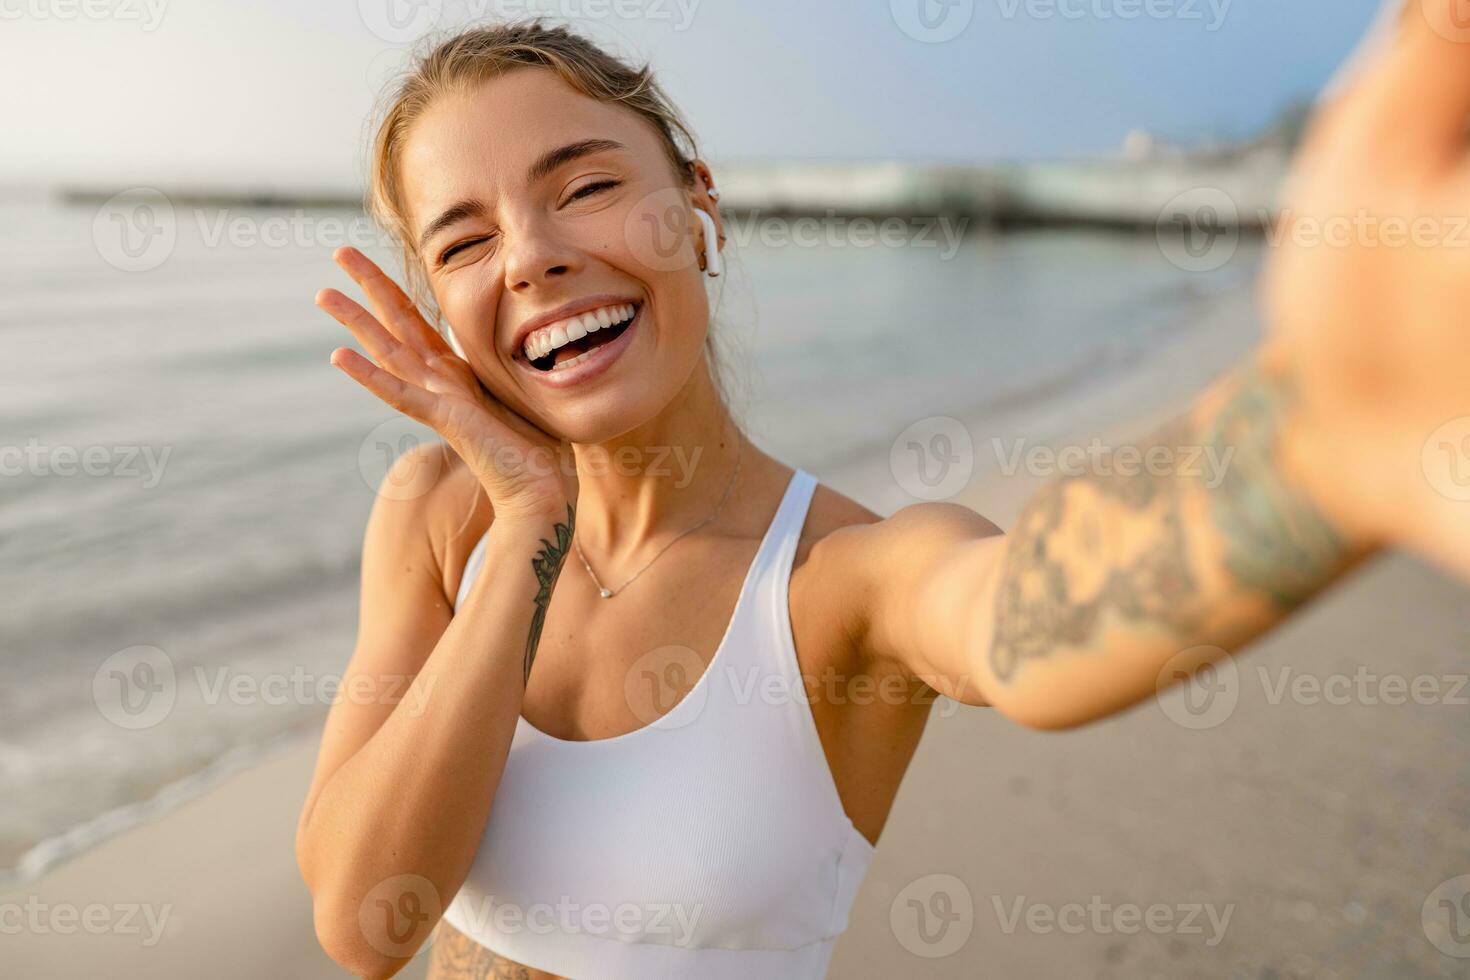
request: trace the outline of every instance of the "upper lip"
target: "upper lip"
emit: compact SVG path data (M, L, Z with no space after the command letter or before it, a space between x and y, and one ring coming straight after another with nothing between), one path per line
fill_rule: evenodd
M569 317L610 306L626 304L640 306L641 302L636 298L611 294L602 294L576 300L526 320L516 329L512 351L512 356L523 355L525 342L528 336L536 330Z

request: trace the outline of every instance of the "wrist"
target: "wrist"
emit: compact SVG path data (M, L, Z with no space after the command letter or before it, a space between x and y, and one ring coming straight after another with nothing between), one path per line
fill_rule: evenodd
M493 504L492 528L502 528L507 533L521 532L541 536L555 533L558 527L565 527L569 536L574 524L574 509L565 499L555 500L548 499L525 503L512 503Z

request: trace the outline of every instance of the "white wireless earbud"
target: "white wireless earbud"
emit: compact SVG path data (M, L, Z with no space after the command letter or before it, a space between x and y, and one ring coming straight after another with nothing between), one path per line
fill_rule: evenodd
M712 278L720 276L723 270L721 255L719 248L718 233L713 218L704 210L696 207L695 212L703 228L706 265L706 274Z

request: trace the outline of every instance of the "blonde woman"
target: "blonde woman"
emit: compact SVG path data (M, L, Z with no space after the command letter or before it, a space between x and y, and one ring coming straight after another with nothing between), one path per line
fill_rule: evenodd
M1149 698L1185 648L1235 649L1277 624L1380 546L1405 544L1470 575L1470 520L1425 478L1420 453L1434 430L1470 413L1469 257L1444 248L1281 247L1262 295L1273 332L1264 350L1204 392L1186 416L1138 446L1209 445L1234 452L1229 478L1215 488L1183 475L1066 478L1030 502L1010 535L960 505L919 504L882 518L759 449L735 426L714 378L707 290L724 242L716 179L654 80L572 33L535 22L468 30L431 50L402 87L377 132L370 204L403 246L409 293L353 249L337 256L372 308L326 288L317 303L349 329L368 356L341 347L331 362L383 401L444 437L398 462L365 532L359 638L344 683L366 691L412 676L414 697L345 699L331 711L297 839L322 946L359 976L392 976L435 931L432 977L821 978L937 692L1041 730L1075 727ZM1294 216L1451 214L1470 197L1462 124L1470 108L1470 51L1415 18L1318 119L1299 169Z

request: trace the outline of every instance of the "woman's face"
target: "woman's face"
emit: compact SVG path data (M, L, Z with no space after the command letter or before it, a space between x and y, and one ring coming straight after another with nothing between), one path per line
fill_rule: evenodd
M704 245L692 208L696 201L713 213L702 186L691 189L678 179L654 127L633 111L586 97L549 70L524 67L460 94L441 97L414 123L401 155L402 189L409 225L439 307L480 379L502 401L552 434L581 444L607 441L652 418L673 401L701 362L710 312L695 252ZM547 355L548 346L595 324L599 328Z

